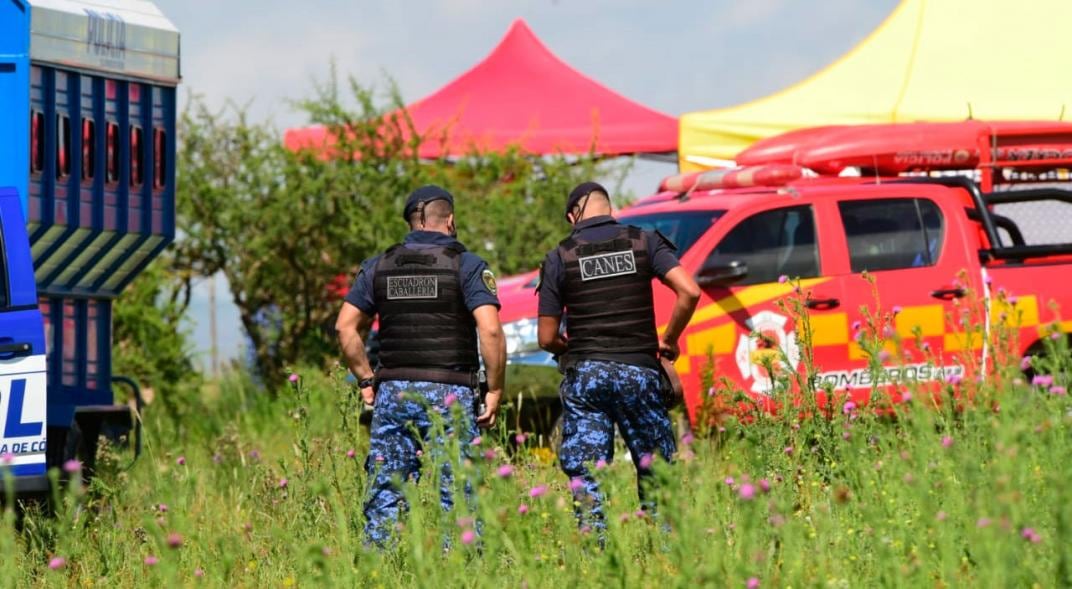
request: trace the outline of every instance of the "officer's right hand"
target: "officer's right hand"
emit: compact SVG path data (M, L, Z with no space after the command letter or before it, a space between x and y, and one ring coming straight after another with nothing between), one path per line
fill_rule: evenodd
M370 386L360 389L362 399L366 405L370 406L370 407L374 405L375 397L375 393L373 387Z
M485 411L477 417L477 424L483 428L489 428L494 426L502 394L502 390L489 390L484 399Z

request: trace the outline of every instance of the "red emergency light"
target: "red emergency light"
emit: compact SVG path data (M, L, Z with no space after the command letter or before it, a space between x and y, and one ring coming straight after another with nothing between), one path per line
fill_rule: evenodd
M707 190L741 188L761 186L771 187L782 186L803 176L803 170L800 166L785 164L768 164L770 165L751 166L675 175L664 179L660 185L660 191L669 191L685 193L701 190Z

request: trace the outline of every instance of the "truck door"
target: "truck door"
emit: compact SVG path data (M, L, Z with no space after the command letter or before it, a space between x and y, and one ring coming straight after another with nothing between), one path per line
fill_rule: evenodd
M14 189L0 188L0 458L0 464L7 463L15 476L44 475L46 468L46 353L42 317L39 310L28 239L18 194Z
M727 377L746 392L764 408L773 408L781 380L768 369L792 371L799 367L801 355L792 314L779 306L778 301L793 292L794 283L781 278L800 279L824 301L812 311L818 317L839 312L839 294L822 283L819 252L820 233L813 206L804 204L755 212L742 218L715 240L699 267L697 278L703 292L700 303L685 337L687 353L692 357L708 354L714 359L713 374L717 377Z
M874 387L894 383L931 382L962 376L963 370L955 354L975 347L957 333L966 288L958 281L958 273L974 267L968 253L962 227L950 199L931 198L917 194L897 197L838 199L836 215L842 225L835 232L845 240L849 268L840 276L848 315L851 340L847 350L850 366L848 370L821 374L824 384L852 393L856 401L866 401ZM885 339L883 346L869 349L866 343L873 336ZM878 312L879 319L869 320L862 307ZM875 288L864 277L865 272L874 279ZM857 337L865 337L864 347L856 343Z

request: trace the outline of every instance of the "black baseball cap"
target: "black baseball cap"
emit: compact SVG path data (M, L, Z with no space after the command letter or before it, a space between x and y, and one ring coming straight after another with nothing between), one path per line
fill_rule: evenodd
M609 192L599 183L588 181L590 182L584 182L575 187L570 193L566 205L565 214L567 214L577 205L580 200L593 192L601 192L609 197Z
M408 221L413 212L415 212L420 204L425 204L437 200L445 200L453 207L453 197L449 192L441 187L434 185L425 185L416 189L408 196L403 213L404 219Z

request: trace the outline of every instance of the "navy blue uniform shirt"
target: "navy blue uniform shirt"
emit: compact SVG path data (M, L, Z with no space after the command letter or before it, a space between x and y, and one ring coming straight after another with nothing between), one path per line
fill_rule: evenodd
M487 285L484 278L484 272L489 270L487 263L477 255L466 251L461 254L460 271L460 279L465 304L470 311L485 305L493 305L499 309L500 304L496 294ZM375 268L382 254L368 259L361 264L361 270L345 300L358 308L367 315L373 316L377 313L373 290ZM453 246L464 248L455 238L449 235L437 232L414 230L407 234L403 241L406 247L416 250L440 246Z
M543 263L539 293L538 315L547 316L559 316L563 315L562 289L565 278L565 267L558 253L558 247L548 253ZM656 234L645 231L649 257L654 275L664 278L669 271L680 265L675 253L675 248L669 241ZM606 215L583 220L575 225L572 234L587 242L598 242L614 238L620 229L620 225L613 217Z

